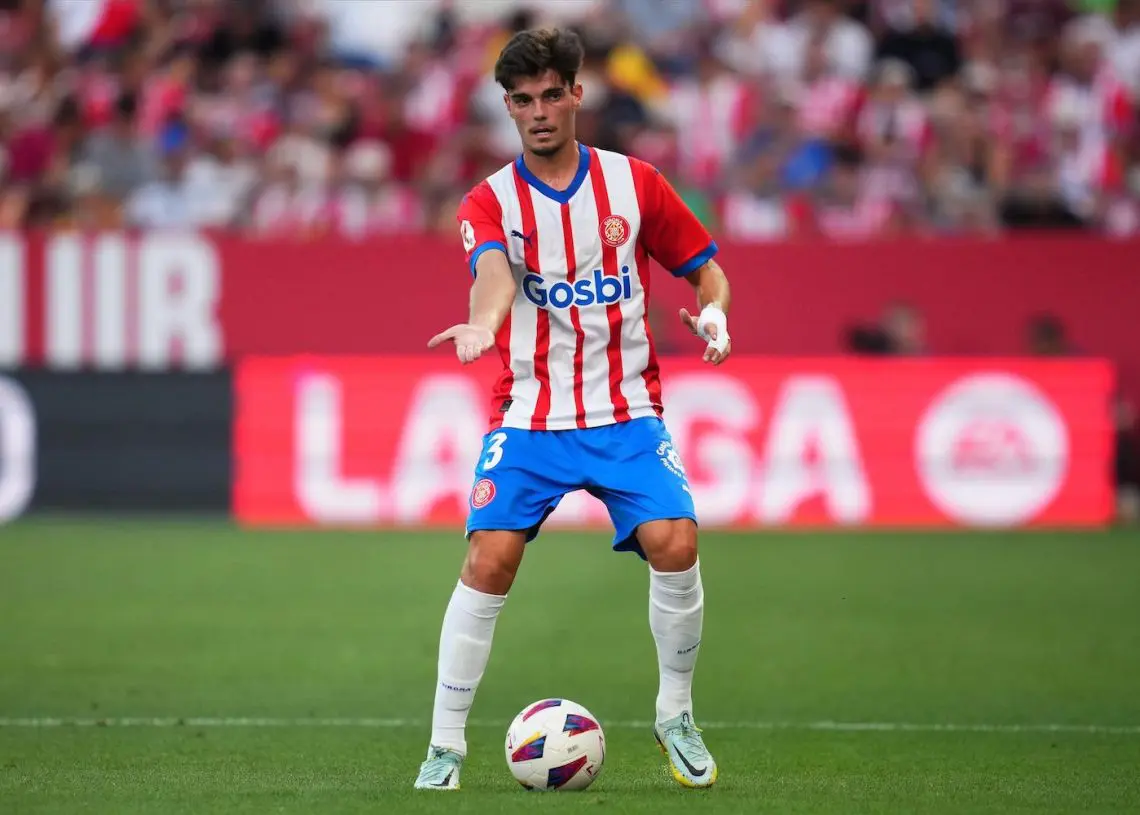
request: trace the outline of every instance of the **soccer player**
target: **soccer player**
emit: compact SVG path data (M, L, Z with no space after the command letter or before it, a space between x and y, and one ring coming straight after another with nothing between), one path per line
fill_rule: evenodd
M584 54L578 36L563 30L533 30L517 33L501 51L494 72L525 148L518 158L473 188L458 208L460 234L473 279L468 320L431 338L429 348L450 341L465 365L496 348L504 367L493 393L491 426L475 469L467 526L468 552L442 623L431 737L415 786L426 789L457 789L466 751L465 723L490 655L494 627L529 541L566 493L584 489L604 502L615 528L613 550L636 552L649 566L649 625L656 643L660 676L654 734L680 785L705 788L717 781L717 766L693 720L691 687L702 633L703 601L694 506L683 468L663 421L659 370L647 317L651 257L695 288L700 316L680 310L681 321L707 344L702 359L717 366L731 353L726 321L730 286L713 258L717 245L665 179L644 161L582 145L575 138L575 118L584 90L575 80Z

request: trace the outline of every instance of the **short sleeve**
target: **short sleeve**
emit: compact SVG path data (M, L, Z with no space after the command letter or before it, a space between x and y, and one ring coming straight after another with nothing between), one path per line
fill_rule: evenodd
M460 230L460 235L470 271L474 277L478 258L486 251L496 249L506 253L506 240L502 225L502 214L501 207L489 184L482 182L468 193L461 202L457 214Z
M650 164L631 158L641 212L640 240L649 254L674 275L680 277L686 276L699 268L715 255L718 249L709 232L660 172Z

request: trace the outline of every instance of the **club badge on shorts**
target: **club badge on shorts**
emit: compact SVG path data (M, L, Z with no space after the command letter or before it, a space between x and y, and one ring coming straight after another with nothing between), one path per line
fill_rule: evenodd
M476 482L472 489L471 498L471 504L473 508L478 509L482 508L489 504L494 499L495 493L495 488L494 483L489 479L483 478Z

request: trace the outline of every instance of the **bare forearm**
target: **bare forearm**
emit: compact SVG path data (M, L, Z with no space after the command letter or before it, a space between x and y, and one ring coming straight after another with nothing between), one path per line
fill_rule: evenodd
M496 334L510 311L516 295L516 284L506 259L500 252L485 252L477 263L476 277L470 291L470 324L484 327Z
M687 278L696 290L698 303L702 311L706 306L715 305L727 315L729 309L731 297L729 282L724 272L714 260L710 260Z

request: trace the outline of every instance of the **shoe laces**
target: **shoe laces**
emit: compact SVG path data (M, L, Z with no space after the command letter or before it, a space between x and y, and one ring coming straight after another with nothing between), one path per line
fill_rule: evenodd
M432 779L442 781L459 763L454 752L445 748L432 747L428 758L424 764L423 770L429 772Z
M690 751L703 756L709 754L700 734L703 732L692 720L688 713L682 715L679 722L666 729L666 735L678 742Z

